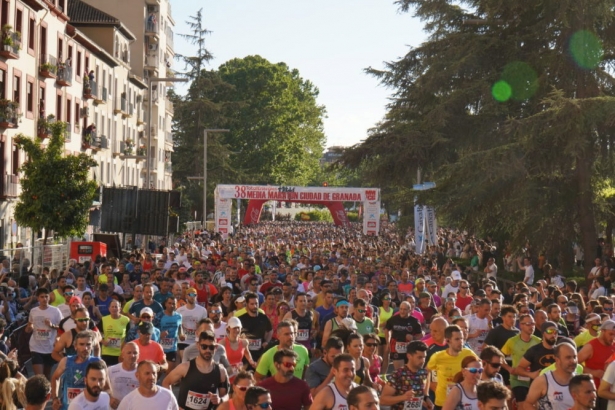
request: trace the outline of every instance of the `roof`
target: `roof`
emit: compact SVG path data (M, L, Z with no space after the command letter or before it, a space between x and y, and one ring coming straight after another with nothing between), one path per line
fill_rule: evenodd
M74 26L112 26L117 28L130 40L136 40L136 38L132 32L117 18L90 5L81 0L68 0L68 15L70 19L70 23Z

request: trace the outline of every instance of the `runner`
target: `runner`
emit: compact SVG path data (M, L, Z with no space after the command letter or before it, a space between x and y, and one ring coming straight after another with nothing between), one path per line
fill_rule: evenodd
M158 377L158 365L152 361L144 360L138 364L136 373L139 383L139 387L127 395L120 403L117 410L179 410L176 398L170 390L157 386L156 382Z
M159 329L161 330L161 344L165 353L167 361L169 364L169 372L172 371L181 360L182 359L177 357L178 344L178 340L185 341L186 337L183 333L182 320L182 316L176 312L176 301L174 297L170 295L164 302L164 311L158 314L155 319Z
M268 375L274 376L278 370L274 357L278 351L285 349L291 350L295 352L294 369L294 376L302 380L310 362L308 350L303 345L294 343L296 333L297 323L292 320L284 320L279 323L277 331L279 344L267 350L261 357L256 368L255 377L257 383L264 379Z
M76 335L80 332L87 330L91 322L89 316L89 312L83 307L79 307L75 313L75 317L76 327L67 332L63 333L55 344L54 349L52 353L52 357L55 361L59 362L63 357L76 354L74 343ZM99 333L95 332L95 344L97 344L101 338Z
M62 315L58 308L49 305L49 291L45 288L38 288L36 295L39 306L32 309L29 315L28 323L24 330L28 333L32 333L29 343L29 347L32 354L32 366L35 374L44 374L49 380L51 377L51 369L56 362L52 357L53 349Z
M249 349L252 356L253 360L257 361L271 342L273 330L271 323L265 314L258 311L258 296L252 293L247 293L245 297L247 303L246 308L246 313L238 317L249 341ZM230 319L229 324L230 327Z
M297 322L297 330L296 342L311 350L311 343L312 337L317 333L317 321L313 312L307 309L308 305L308 296L304 293L298 293L295 297L295 308L284 316L283 320L287 320L291 319Z
M343 353L339 355L334 359L333 364L334 381L329 384L328 387L323 389L315 396L310 410L342 409L347 407L347 397L350 391L357 386L353 381L355 376L355 368L354 359L348 354Z
M226 328L227 334L222 343L227 353L229 363L232 370L229 374L230 381L232 382L235 375L244 370L243 359L244 359L255 369L257 364L252 358L251 352L249 348L249 340L240 337L242 330L242 323L237 317L231 317Z
M420 324L417 319L410 315L411 305L405 301L400 304L399 314L391 317L386 324L386 343L385 354L389 353L395 369L402 367L407 359L406 354L406 347L408 343L414 339L421 339L424 335Z
M377 392L372 388L365 386L358 386L350 391L348 395L347 400L348 408L352 410L372 410L380 409L380 401Z
M207 318L207 310L203 307L196 304L196 299L197 293L195 288L189 288L186 292L186 304L178 308L177 313L181 315L183 332L185 335L185 341L178 341L178 349L180 357L183 356L183 352L186 347L196 342L196 333L197 325L201 319Z
M107 367L103 361L95 361L87 365L85 372L85 389L78 395L74 398L68 408L68 410L108 410L110 402L110 395L102 390L105 386L108 377L107 372Z
M102 345L102 358L109 367L117 364L121 353L121 348L124 342L127 332L126 330L130 320L127 316L121 315L121 306L119 301L113 300L109 306L110 315L103 317L101 328L104 336L101 343Z
M308 386L305 381L295 376L298 365L298 356L296 352L287 348L283 348L276 351L273 356L273 360L275 367L275 371L271 373L274 375L260 382L259 386L266 388L271 392L272 404L272 408L294 410L299 410L306 408L312 404L312 397ZM298 345L304 349L305 347Z
M115 409L119 406L120 402L132 391L138 388L139 382L136 376L136 372L139 355L139 349L136 343L130 342L123 346L121 354L122 362L108 368L112 396L110 398L110 406Z

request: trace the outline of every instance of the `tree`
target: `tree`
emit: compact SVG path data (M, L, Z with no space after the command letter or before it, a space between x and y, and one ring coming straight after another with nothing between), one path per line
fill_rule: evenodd
M477 232L509 238L519 245L529 240L535 248L546 250L550 257L570 265L573 241L579 240L584 248L586 261L596 255L597 209L604 201L597 193L596 186L613 172L615 140L611 125L615 103L611 65L615 56L614 12L611 2L600 0L524 2L502 2L487 0L454 2L401 0L396 3L404 13L414 9L416 16L425 21L429 39L399 60L387 64L384 70L367 70L395 91L386 116L365 141L349 150L343 159L344 164L356 167L365 161L370 161L373 178L387 186L401 186L410 204L415 194L410 189L417 167L438 184L437 188L420 196L421 200L435 204L450 224ZM613 207L604 206L605 214L612 219Z
M322 122L325 115L325 108L317 103L318 89L308 80L303 79L296 68L292 70L284 63L274 64L259 56L249 56L242 59L234 59L227 62L219 68L220 79L234 87L229 91L216 96L215 101L229 103L225 112L231 132L225 136L225 142L232 154L231 159L232 168L239 173L240 182L267 184L306 184L319 167L318 162L322 155L325 139Z
M60 237L81 236L86 230L90 210L97 188L97 183L89 178L89 170L98 164L88 155L84 153L77 155L64 155L64 147L66 124L62 122L56 122L49 125L52 134L46 147L41 145L41 141L20 135L17 140L18 147L26 152L28 159L21 168L24 176L21 180L22 191L15 209L15 219L20 225L29 227L36 231L45 230L44 245L50 230Z

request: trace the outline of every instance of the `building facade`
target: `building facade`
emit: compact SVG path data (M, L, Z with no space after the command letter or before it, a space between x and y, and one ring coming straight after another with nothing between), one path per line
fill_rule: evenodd
M172 55L172 27L169 16L170 8L165 8L165 1L155 10L144 0L118 1L114 12L106 6L114 1L103 1L104 10L94 1L69 0L0 0L0 20L2 44L0 57L0 250L21 242L26 244L31 235L28 229L18 226L12 214L20 192L19 169L24 160L24 153L17 149L15 138L20 134L44 140L48 138L47 123L58 120L67 122L65 149L67 154L85 152L91 155L99 165L92 169L92 177L102 186L146 186L147 133L152 132L151 157L151 186L157 189L171 189L171 165L172 137L170 132L172 107L166 98L166 84L159 83L152 95L148 95L148 80L165 75ZM124 16L133 15L141 17L142 26L127 24L132 20ZM161 45L164 52L155 54L156 61L148 60L150 49L160 50ZM170 42L165 31L160 31L159 26L171 29ZM148 116L148 104L152 104L152 122ZM157 9L159 17L150 18ZM158 47L149 47L157 40ZM122 21L115 16L121 12Z

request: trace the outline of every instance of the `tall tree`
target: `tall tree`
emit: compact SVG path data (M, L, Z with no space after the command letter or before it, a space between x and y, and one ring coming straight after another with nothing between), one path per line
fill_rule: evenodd
M596 208L603 200L594 188L613 171L615 140L611 125L615 104L611 65L615 56L615 12L611 2L603 0L547 0L540 2L504 2L493 0L469 0L452 3L433 0L401 0L396 3L404 13L412 10L425 24L428 40L382 70L368 70L395 91L385 119L372 131L368 139L347 152L343 163L357 166L364 161L371 161L373 177L385 184L409 188L418 166L438 187L422 198L437 205L451 224L485 233L489 232L511 237L517 243L530 242L563 262L570 261L572 241L580 240L587 260L592 260L596 252ZM407 201L415 195L407 189Z
M36 231L45 230L44 245L50 230L60 237L83 235L87 226L89 214L98 184L89 177L90 169L98 164L90 156L84 153L77 155L64 155L64 147L66 124L62 122L50 124L51 136L47 146L42 146L40 140L32 139L22 135L17 138L17 145L26 152L29 158L21 168L24 176L21 180L22 191L15 209L15 218L20 225L29 227Z

